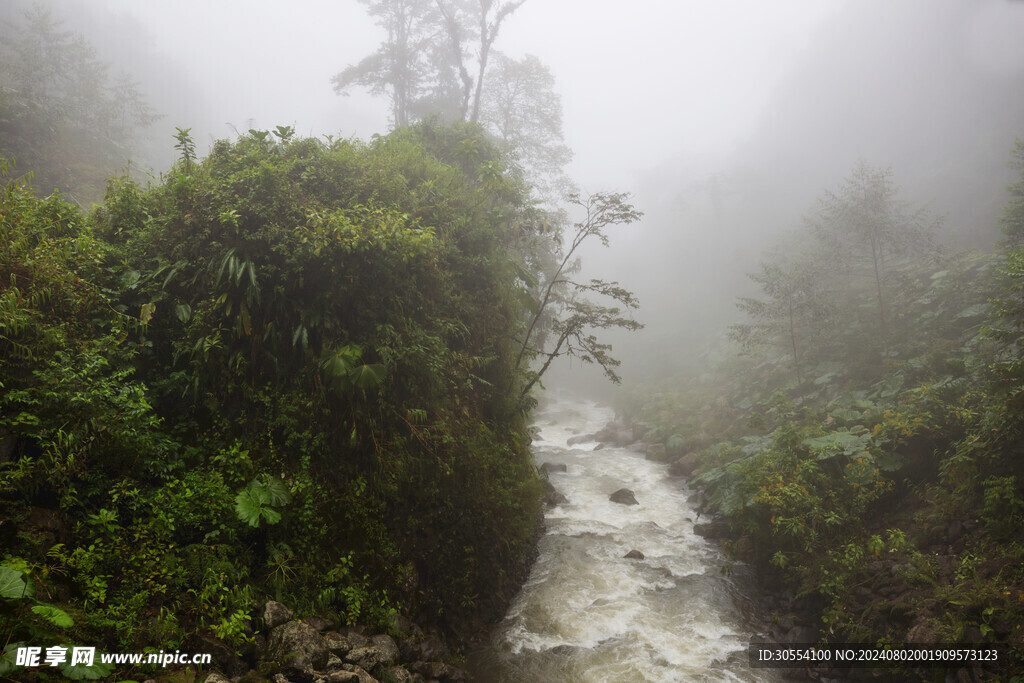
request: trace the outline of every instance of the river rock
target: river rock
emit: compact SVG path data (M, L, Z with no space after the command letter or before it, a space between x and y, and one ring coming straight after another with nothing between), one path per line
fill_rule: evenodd
M323 634L326 645L329 651L333 654L342 658L352 650L353 646L345 636L336 632L328 632Z
M545 482L545 490L544 501L546 506L553 507L569 502L565 495L560 492L549 482Z
M638 550L632 549L623 558L630 559L636 559L641 560L645 559L644 554Z
M398 647L394 640L389 636L385 634L371 636L372 647L378 651L380 658L380 665L387 667L395 664L398 660L400 655Z
M645 459L663 463L667 458L666 450L664 444L645 444L643 448L645 455Z
M435 680L445 683L461 683L469 680L467 674L462 670L447 664L440 662L415 662L408 667L411 671L421 674L426 680Z
M597 440L594 434L586 434L570 437L567 441L567 446L573 446L582 443L590 442Z
M216 672L212 672L204 679L204 683L230 683L230 679Z
M309 668L322 669L327 663L331 653L324 637L309 624L299 621L290 621L271 630L268 642L268 658L283 661L291 667L303 671Z
M318 631L322 633L331 629L332 625L328 620L315 616L302 618L302 621L308 624Z
M694 525L694 533L707 539L720 539L728 537L729 533L729 525L725 520L719 519L715 519L707 523Z
M450 650L444 642L432 635L424 638L412 639L402 639L399 644L401 661L431 661L447 659L450 655Z
M324 683L360 683L361 679L357 673L343 670L333 671L324 676L323 679Z
M282 604L274 601L269 601L264 605L263 616L263 620L269 630L292 620L293 616L292 611Z
M669 466L669 473L673 476L688 477L692 475L699 465L699 456L695 453L689 453L672 462Z
M349 679L352 681L358 681L358 683L380 683L377 679L372 676L364 669L357 665L349 664L345 664L343 670L343 671L357 675L355 679Z
M627 446L635 441L633 433L631 429L615 423L611 423L601 430L594 434L594 440L610 445L621 447Z
M412 674L404 668L399 666L393 666L386 669L387 673L391 680L395 681L397 683L410 683L414 680Z
M613 502L625 505L637 505L638 503L632 490L623 488L616 491L610 495L609 500Z
M567 472L567 465L563 463L558 463L544 462L540 468L548 472Z

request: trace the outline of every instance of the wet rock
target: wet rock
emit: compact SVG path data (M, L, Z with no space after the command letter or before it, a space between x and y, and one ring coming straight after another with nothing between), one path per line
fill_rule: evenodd
M274 601L270 601L265 604L263 612L263 620L269 630L292 620L293 616L292 611L282 604Z
M401 661L433 661L447 659L451 654L446 644L435 636L431 636L419 639L404 639L399 642L400 657Z
M357 665L350 664L346 664L343 671L355 674L357 678L349 680L358 681L358 683L380 683L377 679L372 676L364 669Z
M345 636L336 632L328 632L323 635L327 648L332 654L343 658L346 654L352 650L353 646Z
M288 666L303 671L309 668L321 669L327 664L330 654L326 639L309 624L299 621L291 621L273 629L268 640L268 654L271 659L282 661Z
M644 554L638 550L632 549L623 558L630 559L636 559L641 560L645 559Z
M314 616L303 618L302 621L308 624L321 633L330 630L333 624L327 620L319 617Z
M729 525L725 520L719 519L713 519L711 522L694 525L694 533L707 539L713 539L715 540L729 537Z
M672 476L687 477L691 476L696 470L699 465L699 456L695 453L689 453L673 461L669 466L669 472Z
M400 655L398 647L394 640L389 636L385 634L379 634L371 637L372 646L380 653L380 665L387 667L395 664L398 660Z
M406 616L401 614L397 614L394 619L393 625L395 629L406 636L415 637L423 637L423 632L418 625Z
M567 446L573 446L582 443L591 442L597 440L594 434L585 434L572 437L567 440Z
M271 679L272 683L291 683L290 679L289 679L284 675L280 673L276 673Z
M541 469L548 472L567 472L567 465L563 463L556 463L546 462L542 464Z
M554 507L561 504L567 503L568 499L549 482L545 482L545 489L544 502L547 507Z
M347 663L356 665L366 670L371 670L379 665L383 664L382 654L376 647L359 647L351 650L344 658Z
M602 442L595 446L593 450L596 452L602 450L606 448L606 444Z
M204 679L204 683L230 683L230 679L216 672L212 672Z
M631 429L615 423L611 423L604 428L593 435L595 440L612 446L623 447L633 443L635 439Z
M341 670L339 671L333 671L324 676L324 683L360 683L361 679L357 673L348 671Z
M426 680L435 680L445 683L461 683L469 680L467 674L462 670L447 664L440 662L415 662L408 667L411 671L421 674Z
M637 505L638 503L632 490L623 488L616 491L609 496L609 500L616 503L626 505Z
M664 444L645 444L643 450L645 454L645 459L659 462L663 462L668 458Z
M362 627L355 627L341 630L340 633L346 638L353 648L360 647L367 647L370 643L369 638L364 635Z
M402 667L398 666L394 666L387 669L387 673L394 682L401 683L411 683L413 680L413 676L409 671Z

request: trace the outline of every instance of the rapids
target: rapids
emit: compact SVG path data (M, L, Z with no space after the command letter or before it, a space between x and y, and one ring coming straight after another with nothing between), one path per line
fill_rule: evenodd
M546 510L546 531L539 544L539 556L526 584L485 646L469 656L468 668L480 682L638 681L777 681L774 671L747 667L746 643L765 629L745 588L750 579L743 567L729 566L718 547L693 533L698 514L687 501L690 492L682 483L669 477L665 466L629 449L607 447L594 452L595 442L566 445L571 436L596 432L615 416L612 410L592 403L560 399L537 412L535 426L540 430L532 445L535 462L565 464L568 472L551 472L550 481L570 502ZM633 490L639 505L625 506L609 501L609 494L623 487ZM634 549L644 553L644 560L625 559L626 553Z

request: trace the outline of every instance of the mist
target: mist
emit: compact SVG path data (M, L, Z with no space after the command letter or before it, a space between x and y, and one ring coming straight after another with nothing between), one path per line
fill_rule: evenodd
M0 661L0 677L62 656L70 633L111 650L215 652L206 683L249 677L297 680L779 680L754 660L756 645L880 643L878 647L989 648L1000 657L948 664L950 681L1024 672L1024 427L1024 1L950 0L634 0L175 0L7 0L0 9L0 608L14 619ZM69 678L113 676L109 661L56 663ZM817 661L803 671L809 680L837 680L848 673ZM156 669L135 667L124 675L141 680Z

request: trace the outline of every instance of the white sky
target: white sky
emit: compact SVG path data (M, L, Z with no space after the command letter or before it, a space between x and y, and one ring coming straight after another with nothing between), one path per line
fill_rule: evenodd
M769 3L732 0L671 1L667 0L531 0L506 21L495 47L511 55L535 54L553 70L563 99L566 139L577 155L570 174L591 190L631 185L640 173L679 153L698 159L727 153L751 127L772 88L798 57L813 29L840 6L840 0L783 0ZM387 101L334 95L329 77L374 50L384 35L355 0L294 0L288 3L247 0L92 0L120 13L134 16L150 30L147 46L182 65L208 96L209 110L203 113L218 136L231 134L227 121L244 131L250 119L260 128L294 124L300 134L339 133L364 137L386 130ZM89 34L104 33L117 42L124 23L113 26L83 28ZM171 122L186 127L193 122Z

